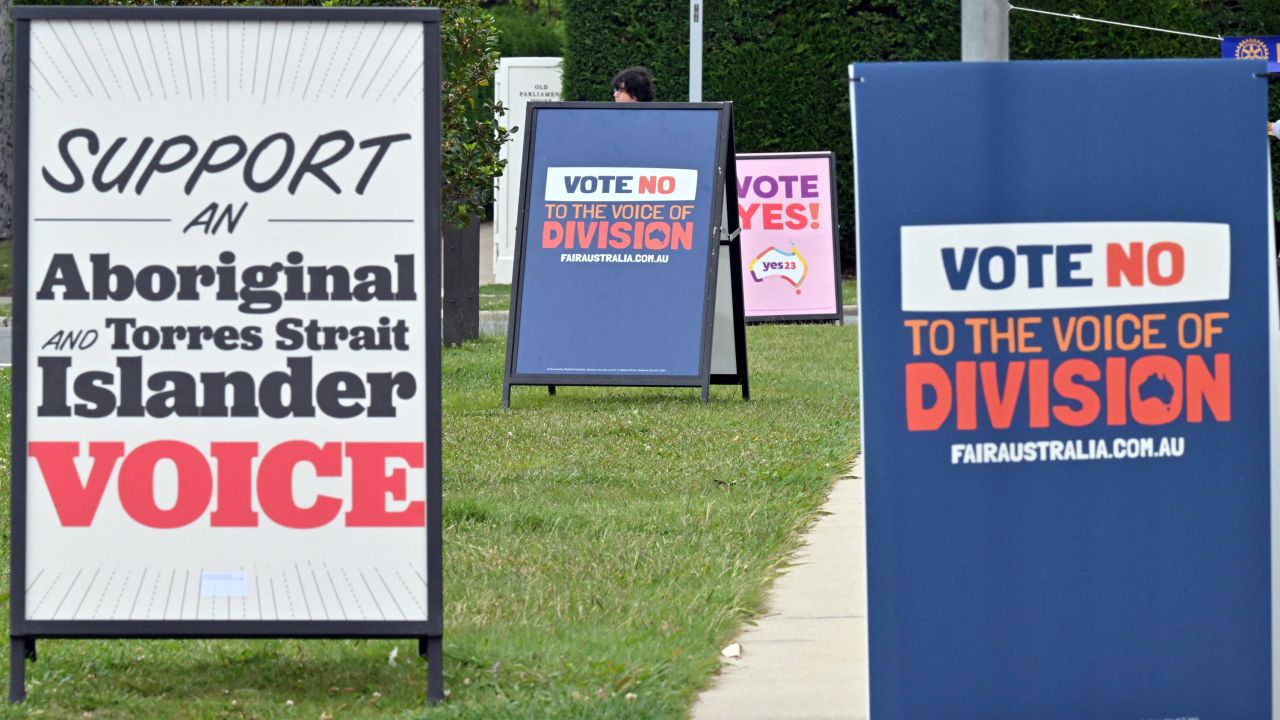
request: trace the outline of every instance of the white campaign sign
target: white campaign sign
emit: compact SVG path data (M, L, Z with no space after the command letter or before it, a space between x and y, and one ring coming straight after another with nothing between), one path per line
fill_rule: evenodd
M520 198L524 142L530 131L526 126L526 112L529 102L552 102L560 100L562 90L561 57L502 57L499 62L494 82L495 100L503 105L505 113L495 118L502 126L516 129L499 151L500 159L507 161L502 175L495 179L492 270L494 283L510 283L515 258L516 234Z
M29 181L26 612L27 620L242 620L419 621L427 619L425 495L426 372L423 26L417 22L145 20L31 22Z

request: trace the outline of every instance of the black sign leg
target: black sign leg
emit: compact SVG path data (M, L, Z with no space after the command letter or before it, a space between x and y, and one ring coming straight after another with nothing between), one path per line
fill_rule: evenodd
M556 394L556 386L554 385L548 385L548 392L550 396L555 396Z
M25 663L29 646L34 652L34 644L28 645L31 639L26 637L10 636L10 650L9 703L20 703L24 701L26 696L25 683Z
M428 683L427 696L429 704L435 705L444 699L442 636L434 636L425 639L428 668Z
M710 388L709 384L705 383L701 387L701 402L704 404L708 404L710 399Z
M737 173L733 125L730 119L727 136L724 200L726 204L724 232L727 240L721 243L721 252L729 251L729 278L733 329L736 379L741 388L742 400L750 399L746 337L746 321L743 282L740 216L738 212Z
M504 383L502 401L502 407L505 409L509 409L510 405L511 387L510 383Z
M34 637L28 637L26 650L25 657L34 663L38 660L37 649L37 639Z
M744 296L742 272L736 271L730 274L733 311L735 361L743 401L750 400ZM736 238L729 244L730 267L735 269L742 268L740 239ZM736 231L737 222L732 223ZM732 211L736 212L736 205Z

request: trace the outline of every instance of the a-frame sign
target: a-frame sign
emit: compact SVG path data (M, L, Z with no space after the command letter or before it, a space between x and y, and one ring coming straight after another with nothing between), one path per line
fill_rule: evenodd
M837 209L836 162L832 151L746 154L737 155L739 179L736 186L742 224L743 265L740 271L743 276L745 311L747 323L832 321L843 323L839 219Z
M530 103L527 113L525 154L503 393L504 408L515 385L589 385L699 387L706 403L712 383L739 385L744 399L749 397L742 286L731 103Z
M440 354L440 13L434 9L356 9L15 7L17 94L10 701L24 699L24 664L41 638L415 638L429 662L428 697L442 698Z

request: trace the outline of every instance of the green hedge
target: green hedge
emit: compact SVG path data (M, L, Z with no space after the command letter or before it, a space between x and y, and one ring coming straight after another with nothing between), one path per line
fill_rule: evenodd
M841 235L846 272L854 269L854 201L847 67L850 62L960 59L960 1L925 0L716 0L707 3L703 41L703 98L709 101L734 100L738 152L833 150L837 156ZM567 100L609 100L609 82L614 72L631 65L645 65L653 71L659 100L679 101L688 98L688 0L564 0L565 47L564 96ZM1217 57L1220 45L1214 41L1013 11L1010 17L1010 52L1013 59ZM1280 2L1268 0L1015 0L1015 5L1210 35L1280 34ZM1270 118L1280 117L1280 92L1273 93Z
M563 55L564 37L563 26L550 11L532 10L521 5L511 4L495 4L487 8L493 16L499 35L499 51L503 57L559 57Z

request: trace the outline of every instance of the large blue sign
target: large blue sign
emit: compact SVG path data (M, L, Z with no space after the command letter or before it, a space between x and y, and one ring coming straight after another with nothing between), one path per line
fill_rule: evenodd
M1223 58L1232 59L1255 60L1266 60L1266 72L1280 72L1280 36L1235 36L1221 38L1221 50Z
M1271 485L1273 480L1268 347L1269 238L1266 91L1262 62L1196 61L874 64L851 66L857 183L869 600L871 716L879 720L934 718L1263 718L1272 716Z

